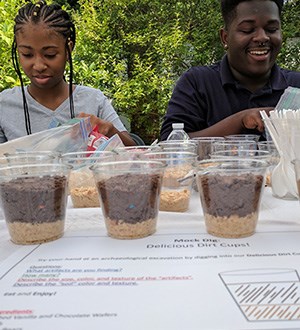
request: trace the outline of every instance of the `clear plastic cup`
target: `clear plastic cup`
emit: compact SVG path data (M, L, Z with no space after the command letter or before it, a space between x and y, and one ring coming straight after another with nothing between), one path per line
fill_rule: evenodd
M226 139L223 137L194 137L196 138L192 138L191 141L196 143L197 147L197 152L199 161L200 160L209 159L212 152L213 151L212 146L214 142L223 141Z
M188 210L190 201L192 184L194 178L193 165L197 158L196 154L189 152L183 152L163 151L165 152L149 153L148 158L163 162L166 166L164 173L162 189L160 197L160 204L159 209L160 211L177 212L184 212Z
M213 147L215 142L220 142L225 141L225 137L196 137L191 139L191 141L195 143L196 145L198 160L203 160L208 159L211 157L211 153L215 150L214 149ZM198 191L196 180L194 179L192 183L192 188L196 191Z
M273 141L261 141L257 143L258 147L259 150L266 151L270 153L271 157L271 162L273 165L277 165L278 164L280 159L280 155Z
M260 150L267 151L269 152L271 156L269 162L270 162L270 166L267 173L266 180L266 185L268 186L272 186L271 177L272 179L272 173L276 165L278 165L278 164L280 160L280 155L273 141L261 141L257 143L259 151Z
M165 166L162 162L154 161L137 161L118 161L97 163L91 167L99 194L102 211L105 221L107 231L109 236L119 239L133 239L145 237L151 235L156 231L157 219L159 208L159 198Z
M224 150L231 150L235 151L246 150L257 150L257 142L253 140L226 140L222 141L217 141L213 142L212 147L212 152Z
M299 201L300 199L300 159L296 159L292 161L293 166L295 171L295 175L297 184L298 196Z
M270 152L265 150L245 150L247 149L237 150L234 149L230 150L225 150L215 151L211 153L211 157L212 159L221 158L230 158L234 157L245 158L251 158L264 160L271 164L271 162L272 156Z
M256 134L233 134L231 135L227 135L226 134L225 139L230 140L255 140L253 141L258 142L260 138L260 135Z
M5 153L4 156L3 158L2 156L3 162L6 160L9 165L33 164L36 163L58 163L58 159L59 155L58 154L46 151L39 151L35 152L34 151L30 152L25 152Z
M88 151L82 152L75 152L62 154L60 158L61 163L67 164L72 166L69 182L69 192L72 202L74 208L89 208L100 207L100 203L97 188L94 181L93 175L89 167L100 161L107 160L114 160L115 156L115 153L110 151L93 151L95 152Z
M207 232L212 235L220 237L231 238L235 238L246 237L254 234L256 228L259 212L261 196L265 185L265 176L268 163L262 160L233 158L223 158L221 159L212 159L198 162L195 167L197 181L205 222Z
M162 141L155 145L155 152L163 151L167 151L180 152L180 151L187 152L192 152L196 154L197 152L197 146L195 142L196 141L188 140L175 140L171 141ZM159 147L160 149L160 150L158 149Z
M58 239L63 236L67 203L68 191L68 179L70 171L70 165L58 164L33 164L9 166L0 168L0 195L2 208L11 239L15 244L38 244Z
M141 160L145 159L144 155L147 153L152 151L153 147L151 146L125 146L115 149L116 155L116 160L129 160L127 161L134 160Z
M115 151L116 153L131 152L139 152L144 153L142 152L147 152L151 151L154 147L149 145L145 145L143 146L124 146L116 148Z

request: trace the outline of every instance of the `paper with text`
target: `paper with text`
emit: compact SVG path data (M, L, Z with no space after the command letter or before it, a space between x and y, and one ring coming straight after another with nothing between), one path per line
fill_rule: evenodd
M123 241L99 236L83 236L65 237L53 242L35 246L24 246L0 265L0 330L13 328L23 330L84 329L177 330L220 329L224 330L273 329L300 329L300 287L299 283L300 263L300 232L283 232L257 233L252 237L241 239L222 239L199 233L158 234L144 239Z

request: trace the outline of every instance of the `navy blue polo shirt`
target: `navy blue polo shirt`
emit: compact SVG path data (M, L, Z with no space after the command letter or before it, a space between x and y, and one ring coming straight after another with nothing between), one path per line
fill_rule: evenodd
M259 107L275 107L284 91L289 86L300 88L300 72L291 71L283 69L275 64L272 70L269 82L261 89L253 93L242 86L239 82L235 80L231 72L226 54L219 63L209 66L203 66L193 67L184 73L179 79L173 91L161 129L161 140L166 140L172 129L172 123L179 122L184 123L184 128L187 133L201 130L211 126L229 116L242 110Z

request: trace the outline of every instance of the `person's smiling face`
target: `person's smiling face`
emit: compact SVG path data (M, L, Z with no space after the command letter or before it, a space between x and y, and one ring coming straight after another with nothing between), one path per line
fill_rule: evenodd
M16 35L16 42L21 66L24 72L30 80L33 87L40 89L48 89L56 86L63 81L63 77L67 58L67 54L64 37L53 30L48 28L45 24L41 23L39 24L26 24Z
M265 83L268 79L271 71L281 47L282 42L281 25L280 21L279 10L275 2L267 0L256 0L254 1L245 1L240 3L236 8L236 15L227 28L221 30L221 37L223 44L227 44L228 48L227 52L229 64L234 75L237 80L246 85L251 85L251 80L257 80Z

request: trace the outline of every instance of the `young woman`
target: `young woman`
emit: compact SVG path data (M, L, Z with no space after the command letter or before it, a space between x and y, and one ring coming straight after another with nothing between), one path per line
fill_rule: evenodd
M263 133L264 126L260 116L260 110L270 111L275 107L287 86L300 87L300 72L294 72L282 69L275 64L282 43L281 24L280 18L284 0L221 0L221 8L224 22L224 26L220 32L221 40L226 53L222 60L214 65L193 67L181 76L173 92L161 130L161 139L165 141L172 129L172 122L183 122L186 131L190 137L205 136L223 136L231 134L250 133Z
M101 91L93 88L73 84L72 51L75 47L76 35L75 27L68 13L56 4L47 5L44 1L40 1L35 4L28 3L20 9L15 19L14 38L12 49L12 56L15 69L21 82L21 86L5 90L0 93L0 143L47 129L57 123L63 123L72 118L90 116L92 125L98 125L99 132L109 137L118 134L125 145L135 145L110 102ZM70 78L68 83L65 79L64 73L67 62L69 62L70 70ZM30 81L29 86L24 86L21 68Z

